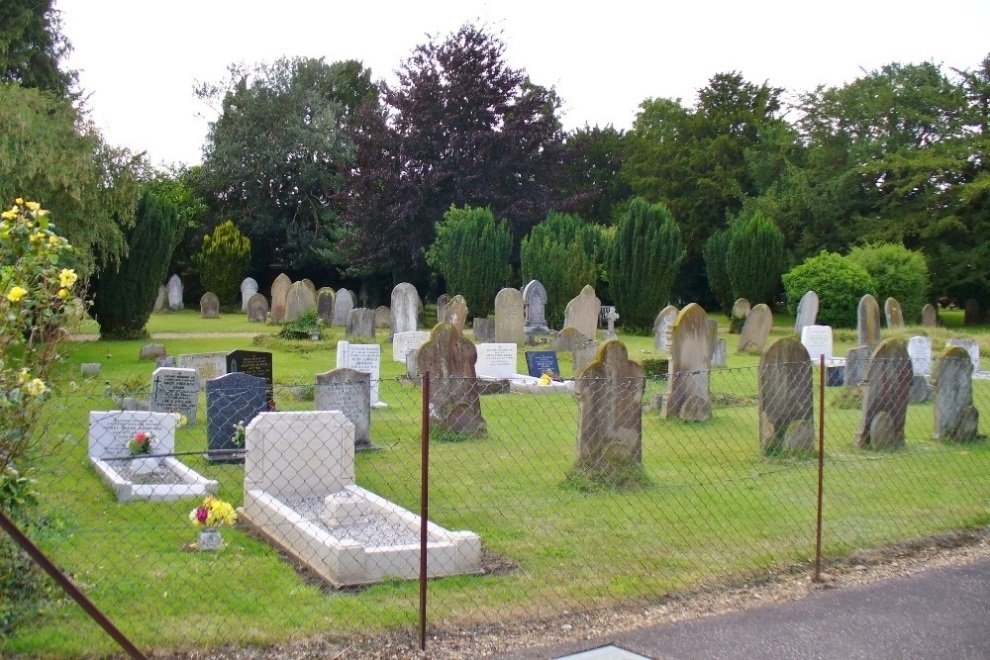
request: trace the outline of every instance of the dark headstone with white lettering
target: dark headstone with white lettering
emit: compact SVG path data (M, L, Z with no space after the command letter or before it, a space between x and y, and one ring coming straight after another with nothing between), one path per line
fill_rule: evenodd
M548 372L554 377L559 377L560 369L556 351L526 351L525 353L529 375L533 377L539 377Z
M267 382L269 406L274 408L273 389L273 360L272 353L265 351L255 351L238 349L227 353L225 358L227 373L239 372L262 378Z

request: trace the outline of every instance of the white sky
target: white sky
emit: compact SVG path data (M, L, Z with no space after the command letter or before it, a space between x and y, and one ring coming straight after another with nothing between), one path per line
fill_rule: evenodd
M532 0L380 2L309 0L55 0L64 20L63 31L75 49L67 64L78 71L92 117L110 143L148 153L151 163L198 163L212 110L193 97L193 82L224 80L228 63L270 62L282 56L324 57L328 62L355 58L371 69L373 78L393 81L393 72L430 33L444 37L468 21L501 32L510 66L525 69L536 84L555 87L564 104L565 128L610 124L629 129L640 103L648 97L682 98L685 105L693 105L696 92L716 73L737 70L749 81L783 87L792 92L811 90L818 84L839 85L890 62L915 63L929 60L959 69L974 69L990 51L990 3L986 0L909 0L805 2L798 0L661 2L618 0L607 2L543 2Z

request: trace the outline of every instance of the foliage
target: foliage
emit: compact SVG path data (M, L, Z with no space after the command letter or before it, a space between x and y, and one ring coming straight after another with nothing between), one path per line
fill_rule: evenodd
M726 271L732 286L732 295L733 299L746 298L753 306L765 302L772 307L774 295L780 285L780 278L787 265L783 234L772 222L759 213L755 213L747 219L735 221L729 233L730 238L726 256Z
M139 203L135 225L127 231L128 255L117 267L103 270L92 284L93 300L91 313L99 324L101 338L138 338L146 336L144 328L152 312L158 291L165 279L176 235L180 230L175 207L146 189Z
M669 368L669 359L665 358L649 358L642 360L641 365L644 369L644 373L647 378L664 379L668 378Z
M735 300L733 296L732 286L727 269L727 256L731 238L728 228L713 233L706 242L703 251L709 288L716 299L723 313L729 315Z
M547 302L545 308L545 318L551 327L561 327L567 302L579 293L586 284L594 284L598 288L596 278L603 271L607 252L607 238L599 227L585 224L578 216L551 212L543 222L535 226L521 242L520 255L522 281L539 280L547 292Z
M822 251L819 255L809 258L783 275L782 279L785 288L789 313L793 315L802 296L809 290L815 291L820 301L818 320L820 324L841 328L855 327L857 323L858 304L861 297L868 293L876 296L876 289L870 274L864 269L838 254Z
M202 244L202 239L205 234L211 210L199 190L202 170L201 166L187 167L174 167L164 171L156 171L149 181L145 183L146 188L160 198L168 201L175 207L178 218L178 230L176 234L170 263L165 274L177 273L183 281L185 293L189 299L197 299L204 291L197 285L198 277L195 260Z
M5 0L3 8L0 12L0 83L15 83L25 88L34 88L52 93L61 98L68 98L78 78L77 72L59 67L73 48L61 31L62 25L60 12L54 8L54 0Z
M507 223L503 220L497 223L490 209L472 208L457 208L452 206L444 216L443 220L436 228L436 238L426 255L427 262L443 276L452 295L462 295L471 307L477 317L485 317L492 312L496 294L507 284L510 272L509 261L512 242Z
M283 324L277 335L278 339L291 340L310 340L314 335L319 340L323 335L323 325L318 316L316 310L308 310L294 320Z
M854 247L847 256L847 259L865 269L871 276L876 287L878 300L882 306L888 297L893 297L900 303L905 321L919 321L929 288L928 270L924 255L918 251L909 250L901 245L888 243L884 244L877 243Z
M563 211L577 215L597 224L608 225L617 219L622 206L632 195L632 187L619 175L626 156L626 133L609 126L603 128L586 126L573 132L566 136L562 154L563 168L561 192L563 198L557 207Z
M223 525L233 525L237 519L237 515L233 506L229 503L216 497L209 496L204 499L203 503L192 510L189 515L190 520L195 527L217 527Z
M657 312L669 302L674 282L685 255L685 248L680 229L668 208L663 204L649 204L640 197L632 201L617 226L610 259L609 273L611 297L616 305L625 325L651 327Z
M232 221L228 220L215 228L212 235L204 235L202 247L197 256L197 263L202 287L206 291L213 291L223 304L232 304L236 302L242 279L250 266L251 256L251 241L239 231Z

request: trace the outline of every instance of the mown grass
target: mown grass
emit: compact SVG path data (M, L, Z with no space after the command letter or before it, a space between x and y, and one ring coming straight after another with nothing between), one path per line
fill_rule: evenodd
M734 354L734 337L729 337L729 368L712 374L717 409L706 423L665 421L652 409L643 414L643 465L648 484L631 490L586 492L566 487L567 475L574 464L578 413L575 398L565 394L485 396L481 404L490 432L484 437L430 446L430 518L447 528L472 530L482 537L494 574L433 579L430 585L430 625L495 622L653 599L715 581L735 580L773 568L806 564L814 555L817 459L812 456L766 458L759 453L755 356ZM178 650L235 644L265 644L309 636L363 634L416 625L418 585L394 580L360 590L331 591L294 568L277 550L244 529L224 529L226 547L219 553L188 552L184 546L195 539L187 518L193 502L117 502L86 462L87 412L111 406L102 383L150 373L151 365L136 360L141 342L90 342L69 345L66 373L80 388L55 398L37 461L43 513L49 522L36 540L141 648ZM910 406L905 449L880 454L853 448L860 411L831 406L841 388L826 389L824 548L827 557L841 557L856 549L990 523L990 480L986 479L990 450L986 441L951 446L932 442L932 404ZM390 345L383 343L381 397L390 407L373 412L372 440L380 450L357 454L357 483L407 508L418 511L420 480L420 391L397 380L405 367L392 361ZM59 600L0 646L2 654L75 657L113 653L114 645L75 605ZM239 506L243 496L243 466L211 464L204 459L205 419L178 430L177 447L187 465L221 483L221 497ZM311 383L314 374L334 367L336 335L305 350L274 350L275 381L282 385ZM184 338L163 340L170 354L254 348L250 337L221 339ZM210 332L211 323L188 312L166 315L188 332ZM654 355L651 337L623 337L633 360ZM975 399L985 420L990 412L990 382L974 381ZM104 371L89 383L78 377L78 362L102 361ZM276 399L281 410L312 408L279 387ZM666 389L664 380L648 381L646 401ZM856 341L839 331L836 355ZM790 324L777 322L774 336L789 334ZM561 353L561 370L569 376L569 358ZM151 332L159 332L160 316L154 316Z

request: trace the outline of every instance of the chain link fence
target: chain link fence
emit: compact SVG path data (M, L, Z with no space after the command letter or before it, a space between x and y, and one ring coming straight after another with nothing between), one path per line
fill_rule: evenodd
M426 615L431 630L490 625L648 602L781 569L811 570L816 557L820 443L824 448L820 551L826 562L856 551L988 524L990 449L977 427L990 405L990 380L973 379L966 363L952 371L936 365L934 377L914 376L905 361L877 359L856 383L838 368L803 362L694 373L708 384L709 399L680 406L696 412L676 415L664 403L672 388L669 378L610 377L592 383L554 382L544 385L452 379L423 380L382 379L371 402L368 380L228 390L222 406L202 391L192 414L166 415L141 411L150 392L89 383L50 401L35 455L41 518L28 529L31 538L139 648L159 652L264 645L303 640L420 633L422 548L427 556ZM12 633L2 647L7 654L69 656L115 652L115 645L82 610L54 590L36 619ZM207 552L194 520L222 523L225 513L209 496L234 506L239 514L235 525L219 525L219 549ZM138 431L152 434L152 466L139 467L125 447ZM428 471L424 471L422 438L429 427ZM428 506L428 527L417 515Z

